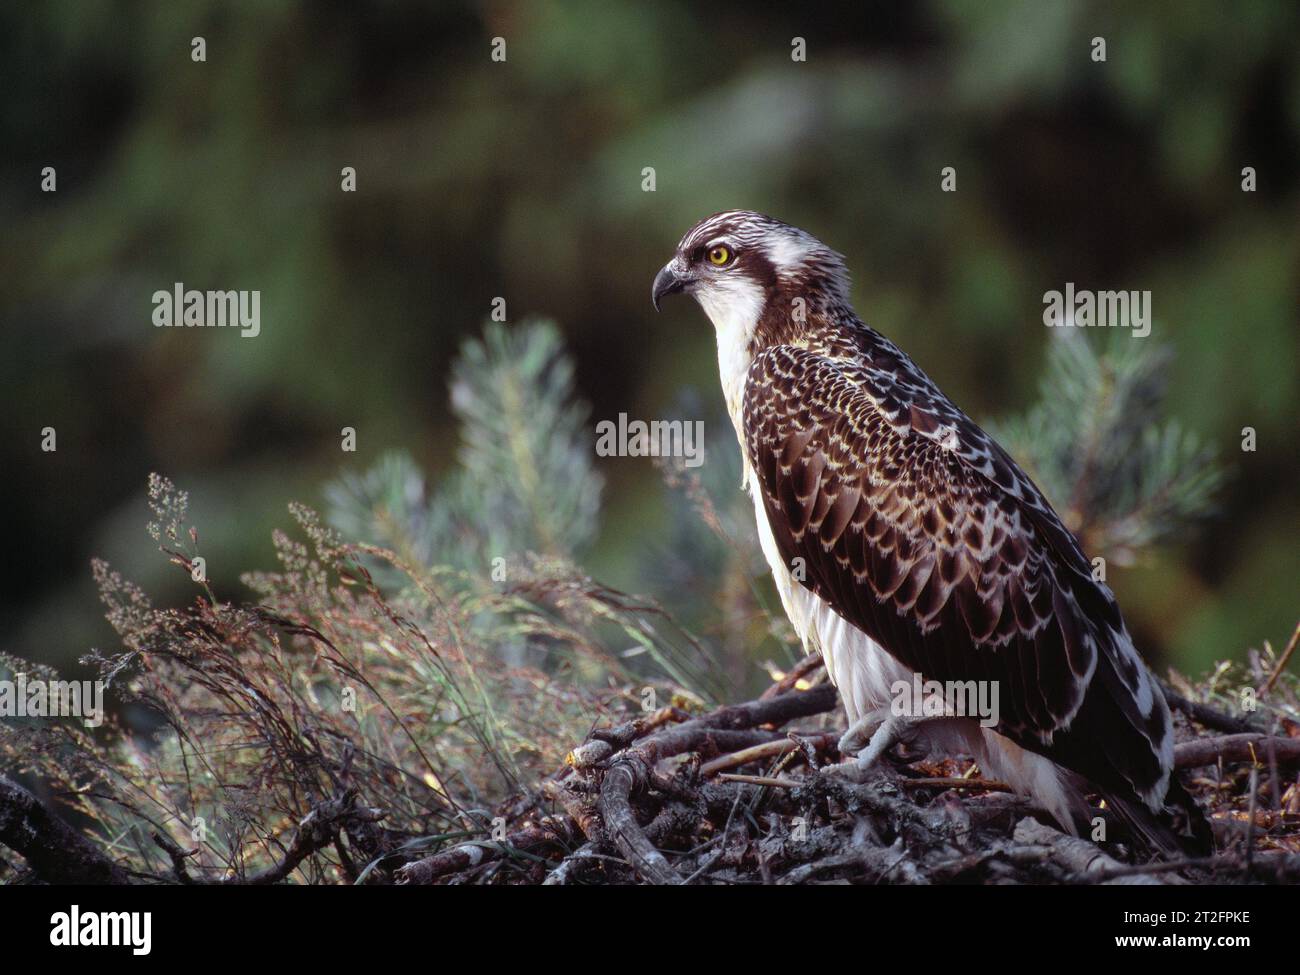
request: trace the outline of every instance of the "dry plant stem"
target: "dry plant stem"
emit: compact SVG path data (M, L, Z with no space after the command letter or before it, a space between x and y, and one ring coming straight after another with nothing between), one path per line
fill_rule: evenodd
M1296 648L1297 644L1300 639L1300 621L1296 626L1283 653L1278 660L1263 689L1261 695L1269 693L1289 661Z

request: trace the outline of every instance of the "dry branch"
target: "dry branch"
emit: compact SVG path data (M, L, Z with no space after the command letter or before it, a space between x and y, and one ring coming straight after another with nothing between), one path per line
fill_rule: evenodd
M503 841L481 841L463 843L420 860L403 865L394 872L395 880L399 885L412 884L429 884L446 875L472 869L493 860L509 856L521 851L531 851L548 846L568 849L578 836L573 821L566 817L545 817L538 823L510 833Z
M701 775L707 778L731 768L797 751L802 751L808 744L820 751L834 747L839 738L836 734L821 734L798 740L789 737L757 745L715 758L703 764L700 771Z
M29 791L6 777L0 775L0 843L22 855L37 877L46 883L95 885L130 883L127 870L104 854L80 833L57 817Z
M1283 738L1255 733L1246 733L1220 737L1204 738L1182 743L1175 746L1175 766L1180 769L1216 764L1220 761L1235 762L1261 762L1273 755L1277 762L1287 762L1300 761L1300 739Z
M1134 885L1151 885L1161 883L1148 874L1118 875L1114 871L1124 866L1092 843L1077 837L1069 836L1031 819L1024 819L1016 826L1013 837L1019 846L1011 849L1012 855L1022 862L1029 862L1041 866L1052 864L1064 870L1070 879L1086 881L1106 877L1107 882Z
M382 809L357 806L357 790L350 789L338 796L316 805L295 830L287 848L279 860L265 869L249 875L237 875L216 880L194 877L189 871L186 861L195 851L185 851L163 833L153 832L153 840L168 854L173 866L174 879L181 884L270 885L284 880L308 858L322 849L340 844L340 832L350 826L381 821L386 814Z

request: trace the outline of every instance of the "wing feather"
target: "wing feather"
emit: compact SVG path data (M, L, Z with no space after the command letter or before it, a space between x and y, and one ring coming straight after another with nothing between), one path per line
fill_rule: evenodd
M1146 799L1168 786L1169 719L1162 699L1156 707L1144 667L1135 655L1111 593L1091 578L1091 566L1038 490L1002 450L942 395L901 353L883 368L868 361L827 355L791 346L772 346L756 355L750 368L743 406L745 446L778 548L787 563L800 558L808 570L802 582L911 669L933 680L997 680L1002 687L1000 731L1024 746L1056 758L1105 787L1126 784ZM1105 731L1105 741L1088 741Z

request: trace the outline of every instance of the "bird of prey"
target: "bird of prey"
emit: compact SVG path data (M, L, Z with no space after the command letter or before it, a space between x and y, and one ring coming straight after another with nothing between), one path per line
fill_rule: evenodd
M1033 798L1071 833L1086 819L1085 793L1099 792L1144 848L1167 855L1210 850L1213 841L1204 816L1173 773L1172 725L1165 696L1137 654L1115 599L1039 489L1002 448L959 409L903 351L856 316L843 257L801 230L757 212L728 210L691 227L652 284L653 304L676 291L693 295L715 327L722 391L741 446L745 485L752 495L760 540L787 615L808 651L818 651L840 692L850 724L841 747L867 768L899 740L923 742L933 750L972 755L985 771ZM998 689L996 723L954 713L948 696L902 713L893 705L903 684L929 687L990 683Z

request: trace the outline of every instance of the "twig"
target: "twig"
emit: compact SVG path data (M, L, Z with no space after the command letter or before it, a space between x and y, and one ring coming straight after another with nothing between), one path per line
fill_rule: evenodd
M1248 721L1226 713L1209 705L1194 701L1180 694L1166 681L1161 680L1159 682L1170 707L1183 713L1189 718L1205 727L1230 734L1251 733L1257 732L1255 727Z
M900 778L899 783L906 788L918 788L973 789L978 791L995 792L1009 792L1013 791L1011 786L1001 781L985 779L956 777L924 777L920 778Z
M566 885L574 869L587 862L600 857L592 843L588 842L564 858L559 865L549 872L541 885Z
M1246 844L1246 855L1245 872L1248 877L1253 865L1254 841L1256 825L1256 814L1258 795L1258 768L1252 765L1249 776L1249 787L1250 793L1248 809L1248 820L1245 844Z
M642 718L638 718L612 728L595 729L591 734L592 739L602 741L618 749L627 747L634 741L670 723L688 721L691 715L677 707L669 705L659 709Z
M1226 858L1207 857L1209 858L1185 858L1169 861L1155 861L1144 864L1128 865L1120 864L1073 877L1073 881L1094 884L1122 878L1177 872L1188 869L1205 868L1227 862Z
M797 788L807 783L803 781L787 777L777 777L737 774L723 773L717 777L722 780L775 788Z
M795 688L799 681L823 666L823 659L820 653L814 653L806 656L799 661L777 681L763 691L760 700L765 700L786 693Z
M155 843L168 854L173 866L173 871L176 878L181 885L193 885L197 881L189 874L186 860L190 857L194 856L197 850L185 851L168 836L161 832L156 831L151 834Z
M1013 835L1014 842L1024 845L1011 851L1013 855L1030 859L1040 858L1050 860L1067 870L1073 879L1097 883L1097 877L1124 866L1091 842L1059 832L1031 818L1026 818L1016 825ZM1140 885L1154 885L1160 882L1147 875L1118 877L1117 882Z
M1300 761L1300 740L1264 735L1257 732L1217 737L1197 739L1176 745L1174 751L1175 767L1179 769L1191 768L1215 764L1220 761L1240 761L1259 762L1258 751L1271 746L1274 750L1277 762Z
M1268 740L1266 747L1270 772L1270 787L1272 811L1281 813L1281 780L1277 755L1276 742Z
M1280 882L1300 877L1300 855L1273 851L1264 851L1256 854L1249 860L1236 853L1227 853L1210 857L1181 859L1174 861L1157 861L1145 864L1129 865L1120 865L1077 879L1089 883L1103 882L1120 877L1176 872L1186 869L1205 870L1214 874L1246 872L1255 878Z
M1286 666L1300 641L1300 621L1296 626L1283 653L1279 659L1262 690L1261 696L1270 692L1275 683Z
M792 751L802 751L801 743L788 738L768 742L715 758L703 764L700 770L701 777L708 778L722 771L765 759L779 756ZM803 737L803 741L814 743L817 748L827 748L834 745L838 738L836 734L822 734Z
M568 846L575 838L575 825L572 820L564 817L547 817L539 822L511 832L501 841L478 841L463 843L425 858L404 865L395 871L396 884L429 884L444 876L476 867L488 862L549 845Z
M699 867L685 879L684 885L690 885L714 865L726 852L728 840L733 822L741 802L742 793L738 791L733 802L722 831L718 838L718 849L705 857Z
M356 802L358 793L356 789L348 789L341 795L318 805L301 821L282 860L277 864L249 876L230 878L223 882L230 884L267 885L277 883L289 875L305 859L317 851L334 843L340 829L350 822L378 822L387 816L383 809L357 806Z

